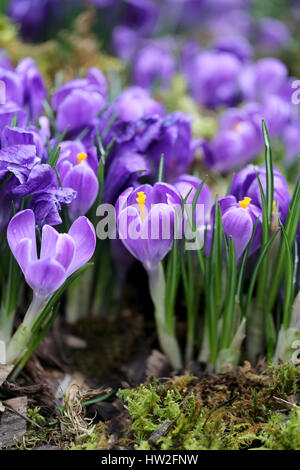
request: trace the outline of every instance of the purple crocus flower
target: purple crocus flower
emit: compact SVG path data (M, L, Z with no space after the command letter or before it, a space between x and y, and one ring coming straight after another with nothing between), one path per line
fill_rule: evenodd
M268 95L264 100L262 106L262 110L261 112L264 117L269 133L271 137L280 137L289 121L291 114L292 110L291 103L277 95Z
M263 147L263 142L261 128L261 107L257 104L252 103L238 109L234 108L226 110L220 118L220 130L212 142L204 142L202 146L203 148L205 162L207 166L214 169L225 173L237 168L250 161L257 156Z
M87 218L81 217L74 222L70 229L68 234L60 234L54 229L46 224L43 228L42 233L41 253L39 259L37 255L34 214L29 208L15 215L8 226L7 237L9 245L24 274L26 280L37 296L46 298L61 286L68 277L86 263L92 257L95 247L96 241L94 229L92 225Z
M240 86L245 99L249 100L262 102L269 94L278 94L286 82L288 75L288 71L286 65L278 59L272 58L264 58L248 66L243 70L241 72L239 79Z
M187 174L183 174L177 178L173 183L173 185L177 190L188 205L192 205L196 193L202 181L200 178ZM197 204L204 206L203 217L201 213L196 220L197 227L203 226L205 223L206 217L209 211L211 204L211 192L207 184L205 182L197 199Z
M233 105L237 103L239 97L238 78L242 69L242 63L235 55L227 52L208 51L198 53L186 68L186 76L192 95L196 101L200 104L211 108L215 108L222 105Z
M139 86L149 89L157 83L165 87L168 86L175 72L175 61L172 55L164 47L156 45L149 45L139 50L139 51L135 59L133 70L133 82Z
M125 246L134 257L141 261L148 272L156 269L159 263L171 249L173 244L175 227L174 228L176 207L181 207L181 199L179 194L174 187L165 183L156 183L153 187L149 185L143 185L136 188L129 188L122 193L117 202L117 221L119 236Z
M8 16L16 23L20 26L20 31L22 36L25 40L32 41L41 40L45 39L45 35L48 25L55 22L57 28L59 28L60 24L65 17L67 17L73 7L80 4L80 0L66 0L62 1L58 0L10 0L8 7Z
M228 37L221 37L216 39L213 44L214 49L220 52L225 52L233 54L237 57L240 61L245 63L251 61L253 54L253 49L250 43L245 37L241 36L230 36Z
M114 203L122 191L131 186L135 187L138 186L138 179L150 173L149 164L144 156L131 152L114 158L110 166L105 179L103 193L103 201L107 203Z
M166 116L161 125L159 138L151 145L147 152L149 159L153 161L156 171L163 153L164 159L165 176L168 181L172 181L177 176L181 174L189 168L194 158L194 150L191 129L191 124L192 118L184 113L180 112L176 112Z
M13 189L11 193L13 198L20 199L28 196L32 196L30 203L30 207L34 210L36 218L37 224L41 227L46 224L53 225L53 226L58 225L62 222L59 212L63 204L70 204L76 196L76 192L70 188L60 188L55 171L48 164L37 164L32 168L26 181L22 184L20 184Z
M123 21L125 25L130 27L141 35L146 35L151 34L157 22L159 13L159 5L151 0L124 0L125 11L123 15Z
M0 189L0 235L7 225L11 216L12 200L13 202L12 191L18 184L18 181L16 177L13 176L5 182L1 182ZM15 207L19 207L18 206L15 202Z
M10 248L24 274L26 281L33 290L36 296L45 299L59 288L71 274L87 263L94 253L96 242L95 232L93 227L87 218L83 217L78 218L73 224L67 234L60 234L55 229L48 225L44 226L42 232L41 250L39 258L37 252L35 228L36 223L34 214L32 210L28 209L16 214L9 223L7 231L7 237Z
M8 70L12 70L13 68L12 63L10 59L7 55L5 50L4 49L0 49L0 68L3 68Z
M87 77L82 79L75 79L62 86L54 95L52 99L52 108L57 111L57 126L60 133L67 129L70 132L80 129L90 124L104 107L106 103L107 83L102 73L98 70L94 69L90 69L87 74Z
M140 87L134 86L126 89L117 99L115 103L112 107L113 112L117 113L119 120L126 122L136 121L148 115L162 115L164 110L163 106L152 98L151 97L148 91Z
M285 160L288 166L294 163L297 156L300 155L300 141L299 137L300 123L300 118L295 118L287 125L286 125L283 131L283 141L286 149L285 156Z
M34 145L36 148L36 153L39 158L43 157L47 139L50 137L49 121L45 116L40 119L43 127L40 130L32 126L27 128L13 127L8 126L4 128L1 137L1 144L2 148L9 147L15 145Z
M24 94L24 106L29 109L29 114L32 120L36 119L41 113L43 109L43 102L46 98L47 94L46 86L43 78L38 69L36 62L31 58L26 58L21 61L16 69L16 71L20 78L22 82Z
M129 61L133 59L138 45L139 39L138 33L131 28L124 25L119 25L114 28L112 35L112 46L114 51L118 57L125 61Z
M257 28L257 44L262 50L271 52L276 51L283 48L287 46L291 39L289 31L285 24L281 21L274 18L265 17L260 19Z
M163 350L175 368L180 368L182 364L180 349L175 336L174 328L168 323L165 310L166 292L165 278L161 261L172 248L177 225L177 215L181 207L181 197L174 187L164 183L156 183L153 187L149 185L143 185L135 189L129 188L121 194L117 202L117 224L119 237L129 252L142 263L148 275L150 292L155 309L155 317L159 340Z
M9 70L5 68L0 68L0 79L5 85L5 93L6 103L12 102L19 106L23 106L24 96L24 91L21 77L13 70Z
M7 173L11 173L16 176L16 177L20 183L24 183L26 180L31 170L39 161L36 155L36 149L34 145L14 145L0 150L0 180L4 178Z
M260 190L256 175L257 172L263 187L265 195L266 193L266 170L264 164L260 167L256 167L252 165L248 165L233 177L230 193L239 199L245 196L251 198L253 204L262 209ZM274 215L278 215L284 224L288 212L290 201L290 196L287 182L282 174L275 168L273 169L274 175Z
M235 247L237 261L240 259L250 240L252 235L254 226L258 219L258 223L251 247L250 254L254 253L260 246L261 240L261 221L262 213L260 208L253 204L251 198L246 196L242 199L238 201L234 196L230 195L218 200L222 216L222 222L224 231L227 237L231 236ZM207 240L207 249L210 250L211 237L211 233L209 230ZM215 207L213 207L211 220L213 225L214 214L215 212Z
M14 117L15 116L16 116L18 125L21 127L25 126L28 116L27 112L20 106L12 102L9 102L4 105L0 105L0 135L5 126L6 127L10 125Z
M61 152L57 164L57 170L60 176L61 182L64 187L72 188L76 192L76 196L69 206L68 211L71 221L82 215L85 215L92 206L96 199L99 189L99 185L97 177L98 164L96 150L97 149L93 148L87 151L81 142L77 141L66 141L60 143Z

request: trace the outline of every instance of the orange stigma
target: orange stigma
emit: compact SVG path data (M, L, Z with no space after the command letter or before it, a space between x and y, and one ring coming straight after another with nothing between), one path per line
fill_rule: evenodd
M141 191L136 194L138 194L138 198L137 196L136 200L139 205L142 220L144 223L145 217L145 204L146 196L144 192L142 191Z
M251 201L251 198L247 197L244 197L244 199L238 202L241 207L245 209L247 208Z
M83 152L79 152L81 153L78 153L77 157L78 161L79 164L83 162L87 157L87 154Z

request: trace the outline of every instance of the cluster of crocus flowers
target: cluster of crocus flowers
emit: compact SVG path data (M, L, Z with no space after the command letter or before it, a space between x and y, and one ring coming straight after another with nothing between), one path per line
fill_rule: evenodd
M133 85L124 90L108 89L108 83L102 71L94 67L87 70L85 76L71 80L55 90L48 105L45 84L34 61L28 57L14 69L8 60L0 60L0 78L6 87L8 102L0 107L0 249L10 263L14 255L33 294L32 304L12 339L5 340L6 362L16 362L26 350L32 325L48 301L92 255L96 246L94 228L86 216L96 223L96 205L101 202L116 204L118 239L111 243L114 258L119 268L126 256L140 260L148 275L159 341L174 369L183 365L175 324L176 289L184 289L187 311L187 361L192 358L199 343L204 351L209 341L212 352L209 359L214 366L233 355L235 364L242 338L246 334L253 307L265 284L256 282L257 271L252 264L275 259L286 233L282 225L288 221L287 242L296 261L296 230L289 219L293 203L286 180L274 166L270 177L270 165L257 167L250 164L263 150L265 137L261 130L261 119L266 119L272 140L282 140L288 149L288 161L292 161L299 148L298 135L299 119L291 108L290 81L286 67L280 60L267 58L253 62L253 50L247 39L239 36L214 39L209 50L205 50L192 41L184 45L179 41L150 39L161 10L157 2L125 0L124 16L112 35L114 44L124 59L132 62L131 74ZM108 245L100 241L95 258L95 265L73 297L73 306L83 291L87 300L83 314L87 313L99 291L105 291L110 263ZM202 167L196 157L215 173L213 182L245 164L249 164L234 175L227 196L222 190L211 209L213 192L201 178L185 173ZM217 132L203 132L186 112L192 103L199 119L199 104L204 116L219 124ZM187 0L188 8L184 8L177 27L192 23L192 11L202 11L202 6ZM187 81L177 104L169 103L167 98L185 78L174 76L176 70L182 73ZM188 237L201 233L201 244L194 244L196 253L188 253ZM283 235L272 248L270 256L268 251L279 228ZM110 7L117 2L94 0L94 4ZM299 330L299 320L295 315L289 325ZM255 273L249 289L243 281ZM11 264L6 263L2 280L9 272ZM209 29L219 28L215 16ZM74 292L69 289L66 312ZM138 46L137 39L145 37L147 41ZM267 228L264 217L266 204L268 213ZM201 139L194 140L194 129ZM296 263L292 279L296 280ZM1 294L6 290L5 282L1 288ZM279 288L284 276L280 273ZM36 228L41 236L36 239Z

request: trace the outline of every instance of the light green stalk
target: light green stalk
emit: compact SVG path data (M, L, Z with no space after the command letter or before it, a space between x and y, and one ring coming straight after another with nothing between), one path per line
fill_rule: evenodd
M182 368L182 360L179 346L175 336L175 332L174 317L171 321L167 322L165 309L166 293L166 286L163 268L161 262L157 265L149 267L145 267L148 273L149 279L149 287L151 296L155 309L155 318L159 341L162 349L168 358L172 366L176 369Z
M47 299L39 297L34 293L32 301L26 314L21 324L17 330L8 344L6 352L6 363L11 364L16 363L26 349L27 346L32 336L32 328L34 323L36 319L42 311L46 304Z

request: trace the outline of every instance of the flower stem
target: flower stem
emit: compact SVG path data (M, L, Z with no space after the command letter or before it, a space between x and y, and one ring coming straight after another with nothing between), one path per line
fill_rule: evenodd
M7 348L6 357L6 363L9 364L15 363L20 357L26 348L32 336L32 327L35 321L38 316L42 311L46 303L46 299L39 297L34 293L32 301L26 314L21 324L17 330L8 344Z
M166 286L163 268L161 262L160 264L146 268L149 278L149 285L151 297L155 308L155 318L159 341L163 351L167 356L172 366L176 369L180 369L182 366L182 361L180 349L177 341L175 337L174 318L169 324L166 320L165 304L166 294Z

